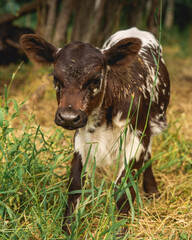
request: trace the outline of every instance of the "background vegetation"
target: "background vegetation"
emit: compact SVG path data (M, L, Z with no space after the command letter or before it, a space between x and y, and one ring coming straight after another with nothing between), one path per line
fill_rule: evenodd
M112 169L107 169L95 172L87 183L87 188L83 190L83 197L76 213L76 220L73 225L71 236L67 237L61 230L63 211L66 205L67 193L66 187L70 171L70 163L73 152L73 133L54 126L54 115L56 108L56 102L50 75L51 68L40 68L31 63L25 64L11 64L6 67L0 67L0 225L0 239L119 239L115 236L124 226L128 226L128 232L124 239L192 239L192 104L192 52L191 48L192 38L192 21L191 16L192 4L190 0L168 0L163 2L162 27L162 41L164 52L164 56L171 78L171 99L167 115L168 115L169 127L165 132L154 139L153 152L154 169L161 195L159 199L147 199L144 195L140 181L137 182L140 195L134 205L134 209L128 218L121 221L116 221L117 213L112 193L113 179ZM96 1L91 0L67 1L22 1L17 0L7 1L3 0L0 6L0 27L6 25L8 21L13 25L29 27L36 31L50 41L59 45L74 40L89 41L100 47L107 37L117 30L135 26L152 31L158 37L158 29L154 15L159 20L158 1L130 1L126 0ZM67 25L58 27L59 23ZM55 40L59 31L59 38ZM48 20L53 20L51 25ZM28 8L26 13L26 3Z

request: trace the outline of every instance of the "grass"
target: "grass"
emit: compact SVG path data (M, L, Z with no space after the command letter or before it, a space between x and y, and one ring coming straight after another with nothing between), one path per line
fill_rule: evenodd
M8 91L6 86L4 92L4 98L1 98L0 107L0 201L0 239L117 239L116 234L123 227L128 226L127 236L121 239L192 239L192 233L192 157L191 153L192 143L184 138L180 133L181 124L179 120L171 121L168 129L161 135L155 138L153 149L153 158L155 165L155 174L157 178L161 196L158 200L145 198L140 181L138 186L140 194L132 208L132 215L117 222L117 211L115 205L113 190L114 182L110 168L105 174L93 171L91 178L87 180L86 188L82 190L82 199L75 214L77 219L73 223L70 237L66 236L61 230L63 210L66 206L67 192L67 183L70 171L70 161L73 154L72 137L70 133L57 128L47 128L43 131L41 127L37 122L36 117L33 113L25 113L25 118L22 117L23 108L28 100L24 100L20 103L13 99L9 99Z
M53 122L56 103L54 95L45 70L36 70L29 65L22 66L17 73L12 85L4 88L0 93L4 93L4 97L0 98L0 239L107 239L119 239L115 236L123 227L128 226L127 235L123 239L153 239L188 240L192 239L192 137L190 130L192 125L191 117L190 90L191 86L189 80L192 76L189 70L192 63L190 58L178 55L178 46L165 46L164 51L172 82L172 97L168 113L169 127L165 132L154 139L152 159L156 178L161 195L159 199L147 199L142 189L141 178L134 186L139 193L128 218L117 221L118 213L116 209L113 192L114 184L114 169L105 169L101 171L96 171L94 166L91 178L87 178L86 186L82 191L82 198L75 213L76 217L71 229L71 236L66 236L61 230L62 220L68 194L67 187L70 171L70 163L73 153L73 138L70 132L53 127ZM1 69L3 80L11 79L11 75L6 75L7 72L14 72L15 66L13 65L7 69ZM43 86L47 90L38 96L39 90ZM26 98L22 96L27 96L30 91L35 92ZM25 84L20 83L24 78ZM41 81L43 81L42 85L39 87Z
M48 231L46 226L49 221L50 217L47 211L49 207L49 202L51 207L50 211L59 212L63 205L62 200L64 197L61 188L57 186L66 180L59 180L59 177L54 172L57 166L67 159L68 152L63 150L56 149L54 145L61 138L63 134L57 130L54 135L46 140L46 135L43 134L39 126L32 126L32 122L34 122L34 116L29 116L28 122L24 123L21 130L19 132L11 127L11 122L19 116L19 109L22 105L18 105L14 101L14 108L15 112L9 116L8 104L5 103L3 108L0 111L1 117L0 121L1 125L1 142L0 146L1 150L0 156L1 162L0 187L1 185L0 198L1 232L1 239L30 239L34 232L39 231L39 235L44 238L46 232ZM58 212L54 217L53 222L58 218ZM56 140L53 145L53 139ZM59 203L57 207L55 203Z
M69 171L68 162L71 158L71 140L69 136L68 145L62 150L57 147L62 138L68 138L63 135L66 133L59 130L54 130L51 134L42 132L39 126L35 124L35 119L34 115L28 117L28 121L22 124L22 130L19 132L11 126L13 121L19 116L19 109L23 106L24 102L18 105L15 100L8 100L8 92L5 86L5 101L1 103L0 114L1 138L1 153L0 157L1 163L1 179L0 177L1 188L0 192L1 196L0 204L1 224L1 239L58 239L64 235L61 231L62 214L66 204L67 195L66 182L69 176ZM93 221L96 216L100 216L100 223L102 227L97 234L99 238L104 235L108 236L112 235L121 224L114 222L114 207L111 192L103 189L104 181L98 189L93 182L94 175L92 175L91 185L91 189L83 191L82 201L76 213L76 220L73 225L70 239L78 239L86 229L87 236L91 236L91 225L89 229L85 223L90 217ZM57 168L63 166L62 171L65 171L65 180L56 174ZM92 204L92 211L86 212L85 206ZM9 105L12 101L14 110L11 114ZM108 207L112 211L108 216L108 220L106 221ZM92 200L84 195L91 192ZM112 226L108 231L108 224ZM81 218L85 219L82 225ZM80 230L77 228L81 226Z

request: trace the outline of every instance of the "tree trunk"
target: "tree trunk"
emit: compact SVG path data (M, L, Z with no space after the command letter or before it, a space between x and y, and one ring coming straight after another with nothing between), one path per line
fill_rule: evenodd
M49 42L51 42L52 38L53 30L55 22L56 9L57 1L58 0L48 0L47 4L48 8L47 19L45 26L44 38Z
M140 27L142 25L143 11L144 7L146 3L146 0L136 0L129 3L129 11L127 15L128 15L129 23L130 27Z
M85 35L90 29L91 21L93 21L93 19L95 8L95 0L75 0L75 15L73 23L72 41L83 41L83 39ZM104 0L100 0L102 1Z
M97 24L97 31L93 31L91 38L91 42L95 44L97 46L101 47L106 39L113 33L118 30L119 30L119 26L122 9L124 2L123 0L118 0L120 1L114 0L109 0L111 1L105 0L107 1L103 2L103 6L101 5L102 16Z
M41 36L44 37L45 30L46 16L47 18L46 9L47 0L37 0L37 22L36 33Z
M156 12L159 2L160 1L155 0L151 0L151 3L149 13L147 19L147 30L151 32L152 33L157 36L158 32L158 26L160 22L160 8L159 8L156 16L155 17ZM156 21L157 19L157 23Z
M82 39L86 42L93 42L97 37L99 34L99 29L100 23L102 19L104 11L104 8L106 4L106 0L102 0L99 2L97 2L97 9L92 9L95 10L91 12L93 12L92 21L90 22L88 31L86 31L86 32ZM93 5L92 7L94 7Z
M55 30L54 39L53 37L53 42L55 46L59 46L63 43L65 43L67 42L66 35L67 35L68 23L69 23L73 8L75 0L63 0L62 4L62 8L58 18Z
M165 26L168 30L169 29L173 26L174 20L174 8L175 2L174 0L171 0L167 1L167 6L165 14Z

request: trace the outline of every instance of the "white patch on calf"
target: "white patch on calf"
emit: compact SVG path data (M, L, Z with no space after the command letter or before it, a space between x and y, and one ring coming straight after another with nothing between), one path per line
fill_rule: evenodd
M153 67L150 66L149 63L145 64L148 69L149 74L146 79L146 89L145 86L142 86L142 89L149 92L151 98L152 95L152 101L158 103L159 101L159 89L160 81L158 75L156 78L156 73ZM144 95L145 97L145 93L143 90ZM153 92L153 88L154 86L154 91ZM154 85L154 83L155 84L155 88Z
M99 88L94 88L93 91L93 96L97 95L101 90L102 88L103 83L104 85L104 92L105 94L106 82L107 82L106 79L106 75L104 74L104 70L102 69L101 73L100 82L101 80ZM101 102L103 102L103 97L102 100ZM104 80L104 84L103 82ZM103 95L104 97L104 94Z
M144 151L144 147L143 146L140 142L140 140L136 132L135 135L131 132L130 134L129 132L128 138L129 136L128 143L125 145L127 146L126 149L126 156L128 163L131 159L135 158L136 161L138 161L142 152Z
M90 166L92 162L93 163L95 157L96 159L96 164L97 166L101 166L110 165L114 159L117 153L118 149L118 143L119 131L115 132L103 125L104 126L98 127L96 128L92 134L84 129L79 129L79 133L78 134L75 138L75 150L77 150L80 154L82 158L82 164L84 165L86 161L90 147L91 147L90 155L88 161L88 166ZM113 158L110 158L112 154Z
M81 111L85 111L87 108L87 107L89 100L89 95L87 92L87 94L83 100L81 100L82 106L83 107L79 108Z
M149 143L148 148L145 155L144 160L144 162L147 162L149 159L149 153L151 156L151 150L152 142L152 138L151 138Z
M147 98L146 92L147 92L151 93L146 89L145 85L143 85L141 86L143 95L146 100Z
M92 114L88 117L88 121L85 127L85 130L89 132L90 130L93 131L97 128L101 121L102 113L100 109L100 105L99 107L93 110Z
M54 88L57 93L59 92L59 88L55 83L54 81Z
M58 48L56 52L57 55L62 48Z
M165 63L165 62L162 56L161 59L161 60L164 65Z
M117 32L110 37L104 44L102 48L104 49L108 49L114 45L119 41L125 38L133 38L131 37L139 38L142 42L142 47L140 51L140 52L144 51L143 47L148 46L153 46L158 49L159 45L159 44L155 37L150 33L146 31L142 31L138 29L135 27L134 27L127 30L122 30Z
M164 105L163 103L160 107L161 110L164 110Z
M118 112L117 114L113 119L113 126L116 127L120 128L120 129L124 130L124 129L126 122L125 120L121 120L122 114L122 112Z
M137 131L135 135L132 133L127 135L128 141L126 144L126 162L129 163L131 159L132 160L135 159L136 163L140 158L141 153L145 150L142 144L140 143L139 138L137 135L142 133L141 132ZM124 163L124 157L122 157L121 161L122 163L119 170L118 177L116 179L116 184L118 180L122 173L125 168ZM121 154L124 156L124 153Z
M113 127L108 127L104 124L100 127L95 128L93 133L87 131L86 128L79 129L79 132L75 138L75 150L79 152L82 158L82 164L84 165L86 161L90 149L90 152L88 162L88 169L93 162L95 158L96 162L96 166L105 167L105 165L113 165L117 163L119 153L120 143L120 134L123 138L126 120L120 120L121 114L122 113L118 113L116 117L113 120ZM122 152L119 161L119 168L122 168L124 165L124 151L126 151L126 159L127 163L134 158L138 161L141 153L145 150L142 144L139 144L139 137L131 132L129 128L127 130L126 141L125 148L123 142L122 148ZM91 145L91 151L90 147Z
M152 135L153 136L157 135L162 132L162 131L166 129L167 125L167 122L165 121L161 121L157 119L152 119L151 121L150 119L150 124ZM161 117L161 115L158 115L157 118Z

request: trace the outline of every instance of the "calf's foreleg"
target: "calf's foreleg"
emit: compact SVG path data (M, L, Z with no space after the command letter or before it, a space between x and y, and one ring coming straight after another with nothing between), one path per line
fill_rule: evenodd
M83 166L82 165L82 160L81 156L78 152L74 152L74 157L72 161L71 172L69 180L69 188L68 203L64 214L63 227L63 231L67 232L69 235L70 231L70 225L74 219L75 218L71 218L71 216L73 213L77 205L78 198L81 196L81 193L77 193L73 194L70 192L77 190L81 190L84 184L84 178L81 178L81 174Z
M129 200L126 193L125 191L122 196L119 198L117 193L116 195L116 201L117 207L120 213L124 214L128 214L128 213L130 209L130 205ZM122 171L119 177L116 182L117 185L121 185L122 183L122 178L127 176L127 171L129 171L133 179L137 171L133 171L133 169L139 170L141 168L142 164L142 160L138 161L139 162L134 162L133 166L132 167L130 166L133 164L131 164L133 160L131 162L130 160L129 168L131 167L132 168L130 169L125 169ZM131 193L132 202L134 202L136 195L136 193L132 185L129 187L130 195ZM128 176L126 180L126 184L128 184L130 181L130 177ZM117 186L115 189L116 194L118 191L119 191L119 188ZM121 218L120 216L119 219Z

